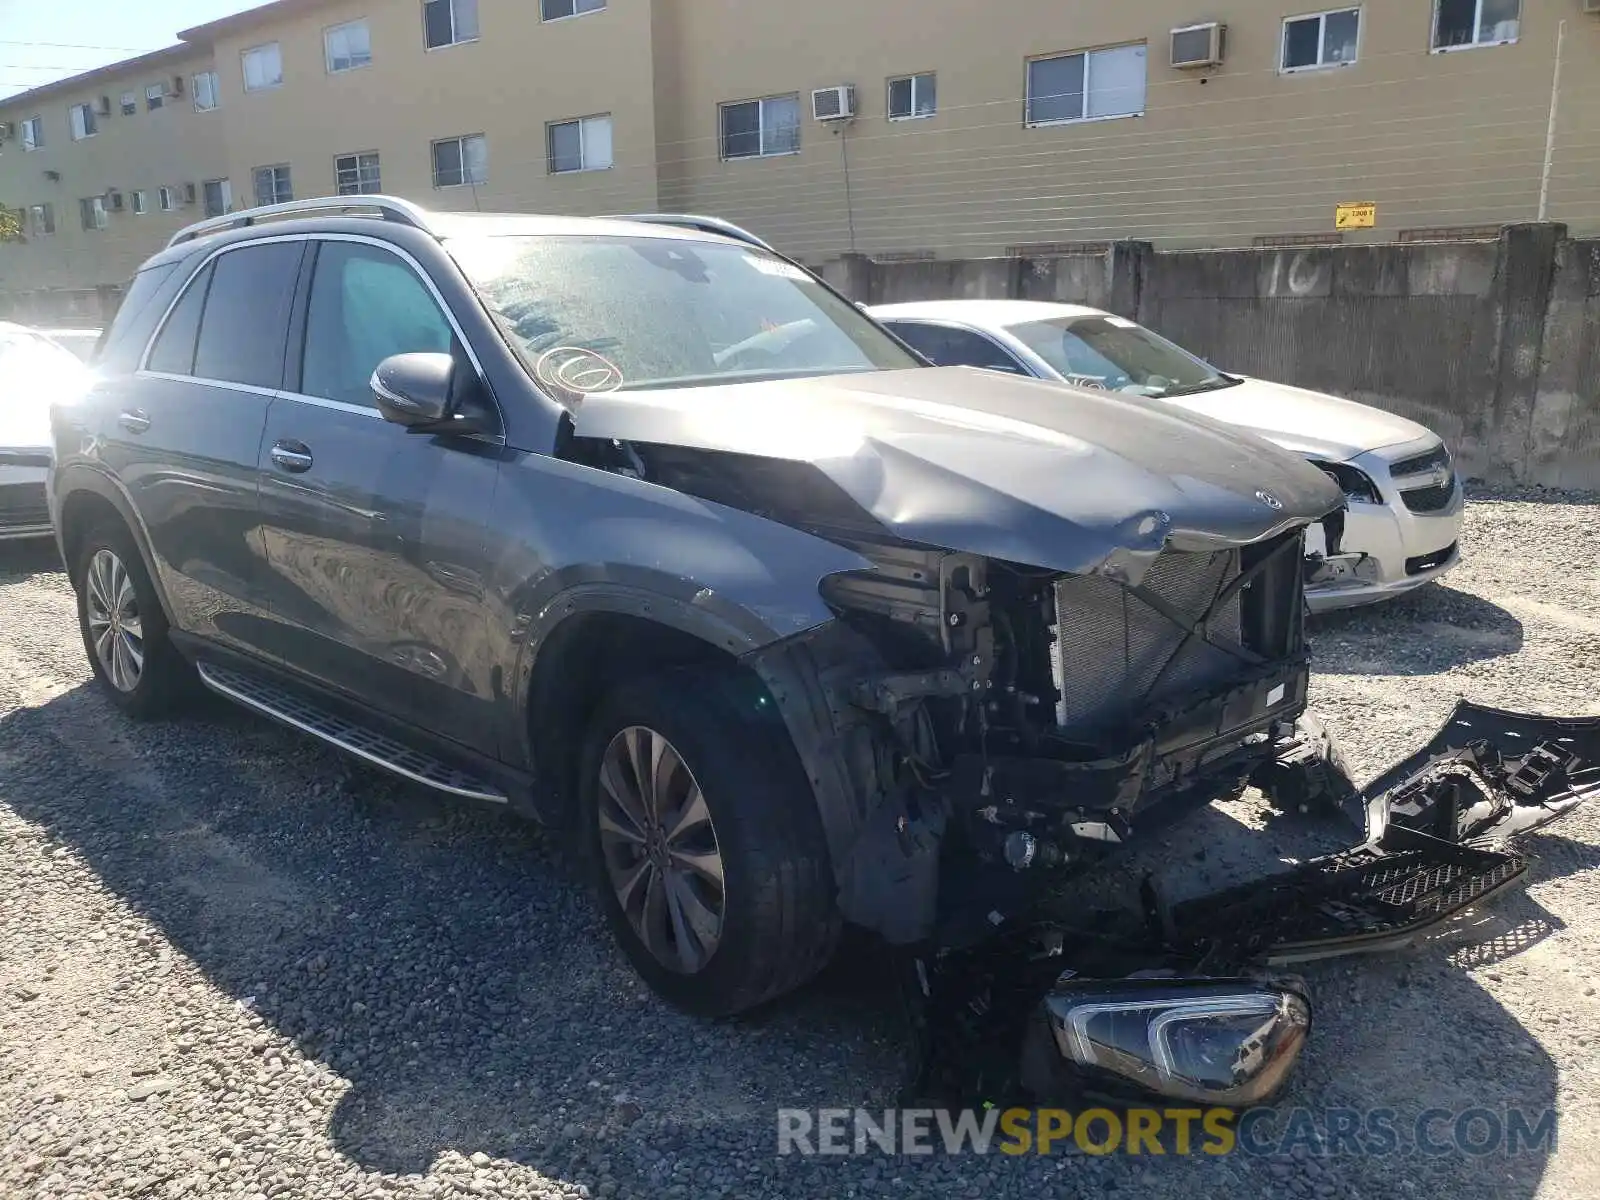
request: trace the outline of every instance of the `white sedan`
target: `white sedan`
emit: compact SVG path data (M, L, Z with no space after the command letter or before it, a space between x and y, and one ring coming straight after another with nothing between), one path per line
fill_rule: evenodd
M53 535L46 498L46 478L51 459L50 405L54 399L69 399L85 387L90 371L79 357L39 331L0 321L0 540L46 537Z
M1341 485L1349 502L1338 552L1329 554L1319 525L1308 541L1307 600L1313 612L1355 606L1402 594L1441 576L1457 564L1464 503L1461 487L1444 441L1422 425L1376 408L1321 393L1225 373L1131 320L1092 308L1044 302L977 299L878 305L866 310L934 364L976 366L1157 399L1247 429L1314 462Z

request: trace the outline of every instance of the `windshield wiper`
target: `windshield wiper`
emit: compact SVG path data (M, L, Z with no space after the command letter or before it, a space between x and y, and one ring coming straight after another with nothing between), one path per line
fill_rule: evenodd
M1197 384L1179 388L1172 388L1158 394L1157 398L1166 398L1189 395L1225 389L1239 385L1244 381L1240 378L1223 375Z

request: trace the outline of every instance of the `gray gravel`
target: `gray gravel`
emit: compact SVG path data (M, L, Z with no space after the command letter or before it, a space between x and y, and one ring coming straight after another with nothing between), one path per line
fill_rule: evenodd
M1067 1157L802 1160L774 1154L776 1106L889 1104L902 1068L899 1020L876 953L859 945L807 992L751 1019L708 1025L674 1014L645 993L608 942L582 891L542 833L499 814L460 807L362 772L301 738L228 709L151 727L120 719L89 685L68 587L48 555L0 552L0 1196L144 1197L725 1196L1029 1196L1117 1189L1147 1195L1600 1196L1600 805L1578 813L1538 841L1534 884L1461 931L1417 952L1312 967L1319 1028L1284 1106L1390 1106L1405 1120L1425 1107L1559 1108L1559 1149L1551 1155L1139 1159ZM1514 708L1600 714L1600 504L1594 497L1480 497L1469 507L1468 560L1448 582L1383 609L1319 620L1314 700L1365 777L1427 739L1459 695ZM1248 798L1238 810L1202 813L1182 832L1188 847L1237 836L1237 822L1258 823ZM1273 855L1296 854L1327 833L1278 824L1250 844Z

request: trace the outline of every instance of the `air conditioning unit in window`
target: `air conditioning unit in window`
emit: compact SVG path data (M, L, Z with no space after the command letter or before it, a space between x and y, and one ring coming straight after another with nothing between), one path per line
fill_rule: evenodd
M814 90L812 94L812 107L814 119L823 122L845 120L855 117L855 96L854 87L849 84Z
M1219 65L1224 61L1226 25L1216 22L1207 22L1171 30L1171 66L1178 69L1190 69L1205 68Z
M7 122L0 122L0 142L15 137L15 127L13 123Z
M96 108L97 114L101 116L109 116L112 112L112 102L109 96L102 95L98 100Z

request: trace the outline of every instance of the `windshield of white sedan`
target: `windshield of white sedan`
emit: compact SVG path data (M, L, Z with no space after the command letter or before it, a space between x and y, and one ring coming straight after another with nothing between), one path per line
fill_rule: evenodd
M1111 315L1035 321L1009 326L1007 330L1071 383L1083 387L1107 389L1154 397L1180 395L1230 386L1239 381L1219 372L1201 360L1132 321Z
M791 263L745 246L671 238L555 235L452 239L448 248L506 332L533 375L569 402L590 391L687 386L912 367L920 364L860 312Z

